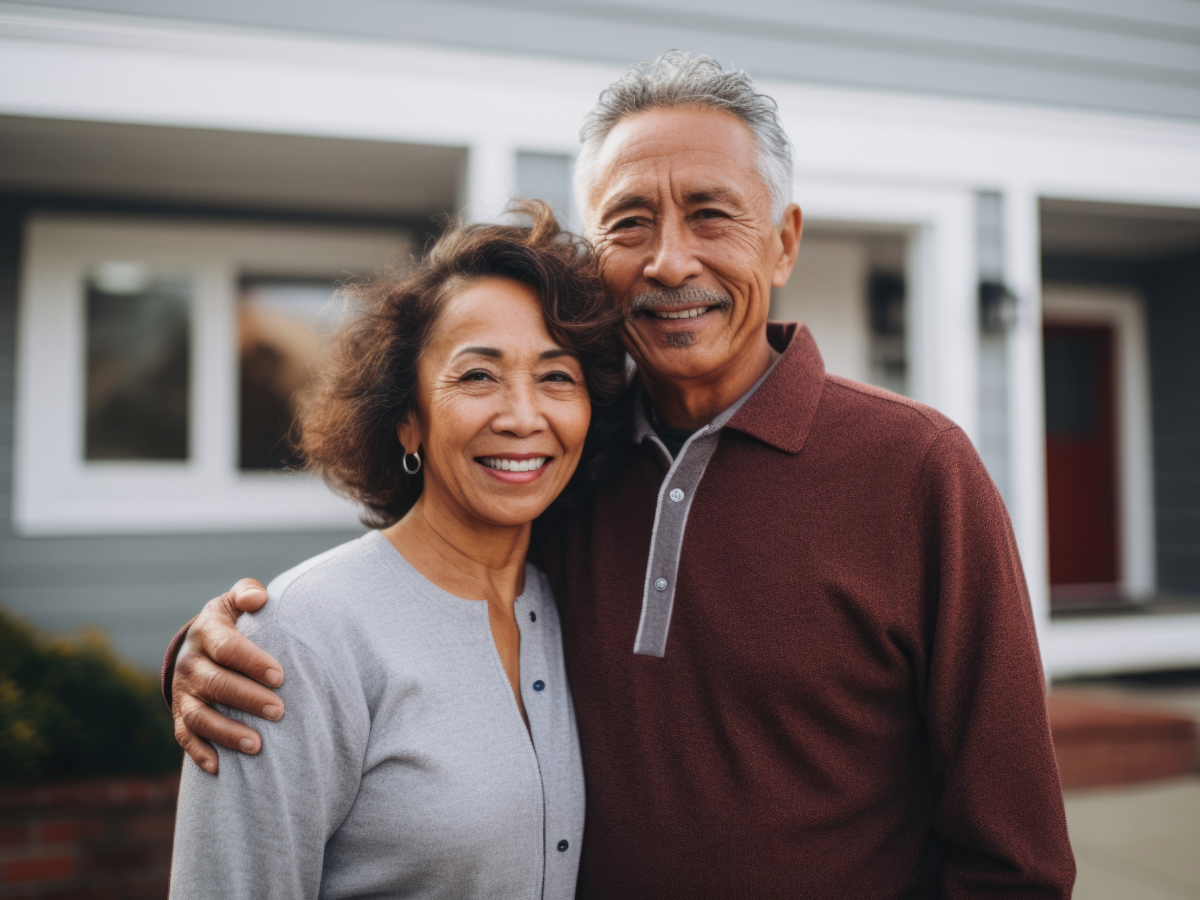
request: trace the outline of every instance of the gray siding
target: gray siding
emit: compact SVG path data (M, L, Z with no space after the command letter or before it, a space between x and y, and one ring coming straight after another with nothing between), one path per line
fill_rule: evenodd
M1200 254L1151 266L1147 279L1149 336L1153 405L1153 424L1159 584L1161 592L1200 594Z
M225 590L238 577L253 576L266 580L309 557L354 536L353 532L288 534L166 535L115 537L22 538L13 531L11 514L15 329L20 225L24 204L0 197L0 606L18 613L39 627L56 633L94 625L107 631L120 651L140 665L156 669L169 637L211 597Z
M338 4L285 0L211 0L203 4L179 0L58 0L48 5L388 40L425 42L498 51L625 63L649 59L671 47L711 53L723 62L747 68L755 76L1128 111L1169 116L1200 117L1200 4L1187 0L862 0L758 0L733 6L713 0L642 0L636 3L534 0L343 0Z

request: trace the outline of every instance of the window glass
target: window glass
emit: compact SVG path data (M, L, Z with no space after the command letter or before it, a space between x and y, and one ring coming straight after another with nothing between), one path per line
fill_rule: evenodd
M190 285L186 279L158 276L146 266L134 263L109 262L96 267L86 284L86 411L84 456L88 460L186 460L189 455Z
M334 301L335 279L307 279L247 276L241 280L238 309L240 367L239 416L239 465L242 470L277 470L299 465L287 440L298 405L298 393L310 383L317 360L327 338L337 325L340 309Z

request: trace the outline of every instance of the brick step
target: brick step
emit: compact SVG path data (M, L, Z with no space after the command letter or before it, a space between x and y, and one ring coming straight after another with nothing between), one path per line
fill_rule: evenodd
M1123 784L1185 775L1197 771L1198 748L1196 720L1180 713L1137 705L1125 698L1055 689L1048 697L1048 711L1063 788Z

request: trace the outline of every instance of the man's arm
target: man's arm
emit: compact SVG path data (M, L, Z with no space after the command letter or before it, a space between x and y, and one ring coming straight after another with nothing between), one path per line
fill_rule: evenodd
M262 744L257 731L212 709L213 704L220 703L273 722L283 717L284 702L263 684L276 687L283 683L283 668L277 660L237 630L237 622L242 613L256 611L267 603L267 593L260 581L244 578L224 594L209 601L200 614L181 630L169 645L163 667L163 692L174 717L176 740L197 765L213 775L219 771L218 754L209 741L234 750L256 755Z
M967 437L955 428L940 435L926 461L922 487L928 576L927 645L923 705L939 792L931 823L941 846L942 870L941 896L948 898L1069 898L1075 875L1055 757L1046 715L1045 684L1028 593L1013 534L1003 503Z

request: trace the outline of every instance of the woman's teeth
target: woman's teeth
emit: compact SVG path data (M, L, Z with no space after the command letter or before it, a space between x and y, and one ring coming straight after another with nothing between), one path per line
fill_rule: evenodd
M676 311L655 310L651 309L650 312L657 317L667 319L679 319L696 317L707 311L708 307L697 307L694 308Z
M540 457L524 460L513 460L502 458L483 457L478 460L484 465L490 468L505 471L524 472L536 470L542 467L550 458L546 457Z

